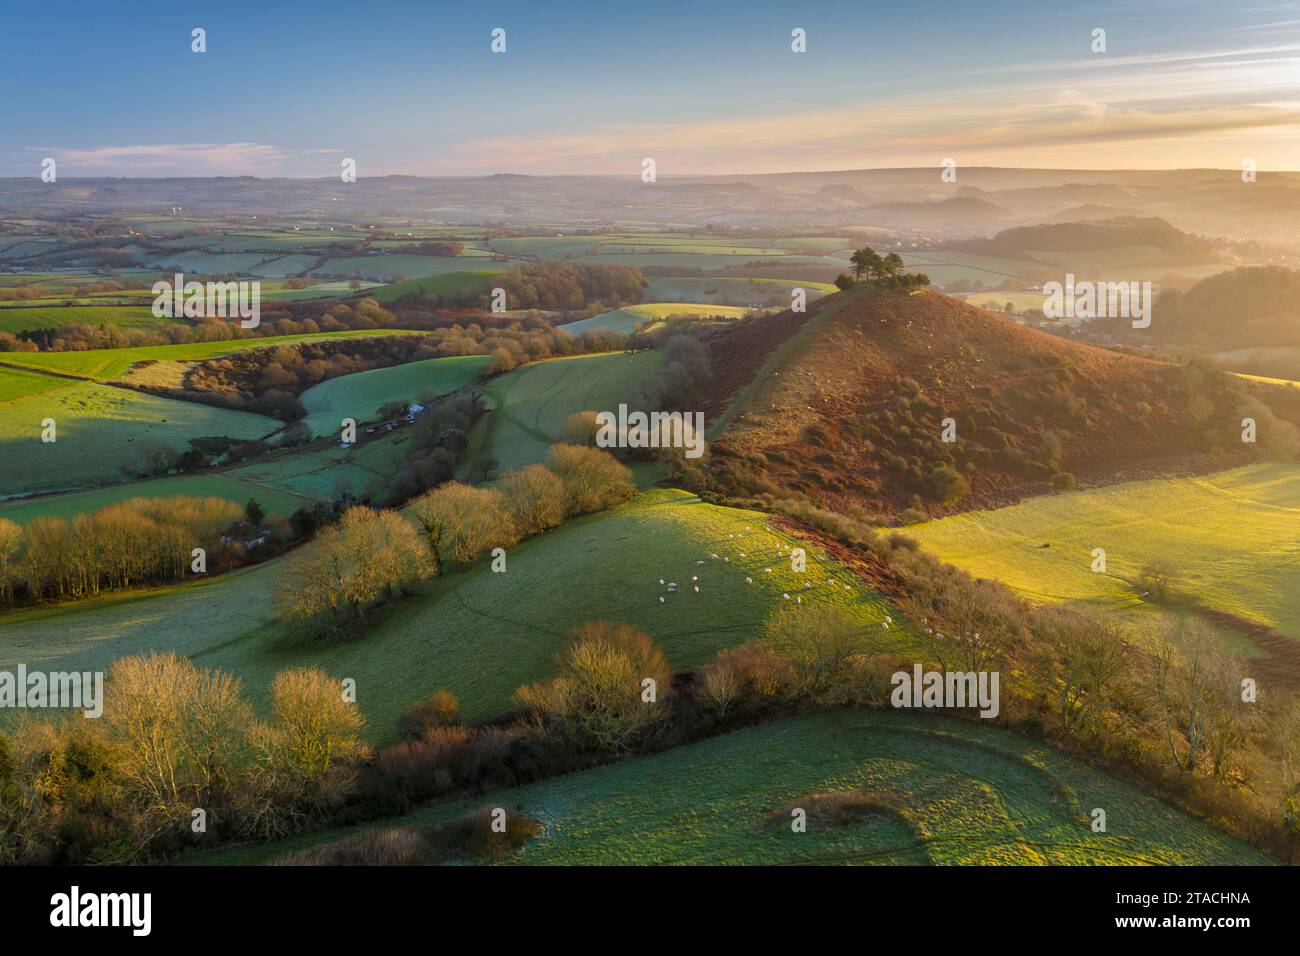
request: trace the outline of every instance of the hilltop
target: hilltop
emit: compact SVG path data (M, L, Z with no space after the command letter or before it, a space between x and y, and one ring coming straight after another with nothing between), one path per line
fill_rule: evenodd
M1191 472L1250 459L1238 437L1243 408L1258 417L1271 442L1292 434L1238 380L1210 369L1183 367L1061 339L1017 324L1002 316L929 291L909 295L865 288L827 297L802 314L786 312L719 329L709 339L715 367L707 419L713 422L712 490L740 497L795 492L839 511L861 506L871 513L897 514L909 508L939 513L1012 500L1053 489ZM941 440L947 419L954 441Z

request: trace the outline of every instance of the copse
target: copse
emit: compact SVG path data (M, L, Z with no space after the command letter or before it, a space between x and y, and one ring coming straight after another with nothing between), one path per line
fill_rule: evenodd
M467 565L488 550L513 545L519 538L504 496L500 491L472 486L453 481L440 486L415 499L409 506L409 513L419 527L432 571L437 574L449 560Z
M520 470L507 473L498 484L515 526L521 536L530 537L563 523L566 508L564 484L556 474L540 464L531 464Z
M203 548L210 556L209 571L226 559L239 557L222 542L223 534L239 521L242 509L223 498L138 498L110 505L93 513L78 515L70 521L56 516L39 516L23 527L0 518L0 602L11 602L23 594L30 600L80 598L111 590L182 580L190 571L193 548Z
M636 487L630 471L609 454L598 449L568 444L551 445L546 467L559 478L563 487L566 516L574 516L605 509L628 500L636 494Z
M347 511L337 524L322 531L277 587L276 598L281 614L289 619L306 622L317 633L346 634L366 626L368 610L396 592L405 590L424 574L425 562L418 532L395 512L378 512L366 507L355 507Z

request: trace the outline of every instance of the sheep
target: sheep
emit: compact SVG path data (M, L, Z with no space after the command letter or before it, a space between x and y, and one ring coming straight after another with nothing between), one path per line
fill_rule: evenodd
M692 580L693 582L697 582L699 580L698 576L692 576Z
M659 596L659 602L662 604L666 602L666 598L663 595Z
M788 600L790 599L790 595L787 593L783 593L783 596L782 594L783 599Z
M663 578L659 578L659 583L662 587L665 583L665 582Z
M752 585L753 581L752 577L747 576L746 579L746 583Z
M767 573L772 573L772 569L769 567L764 568L766 574Z
M699 593L700 589L697 584L694 588L695 593Z

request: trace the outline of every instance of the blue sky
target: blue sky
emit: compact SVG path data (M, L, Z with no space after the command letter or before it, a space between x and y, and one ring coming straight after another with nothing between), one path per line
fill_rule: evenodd
M189 4L99 1L12 6L0 40L0 175L35 175L44 156L58 159L60 179L85 175L336 175L343 156L356 158L359 174L601 173L636 176L643 156L655 157L660 176L940 164L1113 168L1232 167L1251 157L1264 169L1300 167L1300 2L1121 2L747 3L665 0L642 4L580 2L447 4L434 2ZM806 29L808 53L791 53L790 31ZM506 29L507 53L489 51L492 28ZM190 52L193 27L207 30L207 53ZM1106 53L1090 51L1094 27L1106 30Z

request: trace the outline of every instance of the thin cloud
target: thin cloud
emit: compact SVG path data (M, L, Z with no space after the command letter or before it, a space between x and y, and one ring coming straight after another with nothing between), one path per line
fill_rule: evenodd
M130 175L225 176L280 174L295 163L297 157L342 151L325 149L297 152L272 144L242 142L234 143L138 144L88 147L32 147L58 160L65 175L126 174Z

